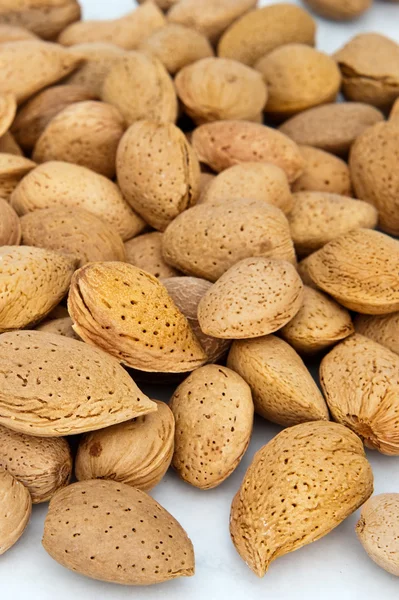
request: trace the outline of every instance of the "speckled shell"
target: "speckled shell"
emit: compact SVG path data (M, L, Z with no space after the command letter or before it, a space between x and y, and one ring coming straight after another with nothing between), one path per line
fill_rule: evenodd
M356 315L354 322L356 332L374 340L399 355L399 312L395 312L387 315Z
M127 262L153 275L158 278L178 277L179 272L165 262L162 255L162 238L163 234L160 232L151 232L139 236L130 240L125 243L126 261Z
M32 504L31 498L28 489L8 472L0 468L0 503L1 507L0 522L0 555L6 552L10 547L14 545L21 536L30 519Z
M337 21L349 21L360 16L368 10L372 4L372 0L304 0L304 2L311 10L325 18Z
M8 131L14 119L16 113L17 107L15 97L11 94L4 93L0 93L0 136L4 135Z
M79 2L76 0L2 0L0 11L0 22L15 25L22 26L44 39L53 39L66 27L71 23L80 19L81 13Z
M19 245L21 238L21 224L17 214L11 206L2 198L0 198L0 246L8 246Z
M352 196L352 189L350 172L348 166L343 160L332 154L324 151L318 148L304 145L299 147L306 164L302 175L293 183L292 188L293 192L308 191L315 191L324 192L346 196Z
M79 336L75 333L72 326L73 324L72 320L68 315L63 317L53 318L45 320L39 325L35 328L36 330L59 335L77 340L80 340Z
M22 178L33 169L35 168L36 164L32 161L24 157L13 154L6 152L8 153L0 153L0 197L8 201L10 198L12 193Z
M22 27L15 25L4 24L0 22L0 43L10 42L24 40L33 40L38 38L35 34L24 27Z

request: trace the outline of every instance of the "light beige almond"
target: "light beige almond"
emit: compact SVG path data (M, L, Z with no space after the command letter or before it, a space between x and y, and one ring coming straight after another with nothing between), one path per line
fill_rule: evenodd
M18 156L24 156L22 149L18 145L10 131L7 131L4 135L0 137L0 153L4 153L11 154Z
M200 178L200 195L198 201L197 199L197 204L204 201L205 197L205 193L208 187L211 182L215 177L216 176L212 173L201 169ZM206 167L203 168L206 169Z
M317 14L325 18L337 21L349 21L359 17L371 7L372 0L304 0L305 5Z
M21 240L21 224L17 214L7 201L0 197L0 246L8 246L19 245Z
M32 502L30 494L27 488L13 477L9 472L0 468L0 503L1 507L0 520L0 555L4 553L18 541L25 529L31 516Z
M293 192L310 191L326 192L332 194L337 194L345 196L352 196L352 189L350 171L348 165L340 158L330 153L324 151L318 148L304 145L300 147L300 151L305 161L305 169L301 176L293 183L292 188Z
M80 340L79 336L74 332L72 319L68 316L48 318L53 316L50 314L45 321L41 323L35 328L36 330L59 335L77 340Z
M304 423L285 429L257 452L244 477L241 487L233 500L230 517L230 531L233 543L242 558L259 577L263 577L273 560L319 539L327 534L364 503L373 492L373 476L371 467L366 458L362 442L354 433L339 424L320 421Z
M8 201L10 198L12 193L17 186L20 180L36 166L36 163L22 156L8 153L0 153L0 197Z
M4 43L16 41L38 39L38 37L31 31L23 27L15 25L3 24L0 21L0 43Z
M22 26L33 32L38 36L45 39L54 39L65 27L81 18L81 12L78 0L2 0L0 11L0 23L4 23L17 26Z
M387 315L356 315L354 322L356 332L375 341L396 353L399 354L399 312L395 312Z
M153 275L158 278L166 278L179 276L179 272L164 261L162 254L162 240L163 234L160 232L150 232L127 241L124 246L126 254L126 262L139 268Z
M17 110L17 106L15 98L12 94L4 93L6 94L0 93L0 137L4 135L9 129L14 119Z

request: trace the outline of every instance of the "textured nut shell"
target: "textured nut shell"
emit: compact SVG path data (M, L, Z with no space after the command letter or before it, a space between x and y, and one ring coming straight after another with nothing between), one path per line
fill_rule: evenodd
M15 544L22 534L30 519L32 504L31 496L27 488L13 477L10 473L0 468L0 503L2 508L0 518L0 555L6 552L11 546Z
M88 211L115 227L123 240L131 239L145 228L145 222L130 207L124 199L118 187L108 179L84 167L63 162L52 161L36 167L18 186L13 193L11 204L19 215L45 208L63 207L71 209L80 208Z
M92 431L134 418L156 410L156 405L141 392L127 373L114 358L99 350L76 340L40 331L19 331L2 334L0 338L0 379L1 383L0 400L0 423L16 431L44 437L55 437Z
M233 165L248 162L265 162L274 164L284 170L290 183L296 180L302 172L304 165L304 161L296 144L286 136L275 130L260 124L241 121L222 121L202 125L193 131L192 143L200 161L206 164L215 171L219 172Z
M273 560L319 539L328 533L366 501L373 491L373 475L360 439L348 429L335 423L320 421L300 424L284 430L257 452L245 475L240 489L233 500L230 519L230 531L235 548L251 569L260 577L264 575ZM286 502L281 503L282 496Z
M8 246L19 245L21 238L21 224L17 214L7 201L0 197L0 246Z
M153 275L158 278L165 278L178 276L179 272L165 262L162 253L162 240L163 234L159 232L151 232L139 236L126 242L125 246L126 257L125 261Z
M16 100L12 94L6 94L0 93L0 136L4 135L10 127L14 119L16 113L17 107Z
M74 329L84 341L100 347L116 357L127 366L149 372L181 372L191 370L206 362L206 356L183 314L178 310L162 284L153 276L129 264L108 262L109 263L92 263L76 271L72 280L68 301L69 312L74 322Z
M327 406L316 384L298 354L284 341L273 335L269 335L251 340L240 340L234 341L228 356L227 365L239 374L249 385L251 389L256 413L269 420L285 427L309 421L328 420L329 418Z
M110 68L104 80L102 90L102 100L115 106L121 113L129 125L141 119L147 119L162 123L175 122L177 117L177 98L173 82L165 68L156 57L136 52L131 52L123 57Z
M356 526L356 532L360 541L370 558L382 568L394 575L399 576L399 493L387 493L374 496L368 500L366 504L362 507L361 516Z
M316 191L325 192L347 196L352 196L352 189L350 171L348 166L344 161L330 153L324 151L318 148L306 146L300 146L300 151L305 161L306 165L302 175L293 183L292 188L293 192L308 191Z
M329 19L340 21L345 21L354 19L358 17L368 10L372 4L372 0L304 0L304 3L313 11L317 14Z
M201 204L182 213L167 228L163 237L163 256L167 263L187 274L215 281L228 269L240 260L252 256L262 256L282 259L295 263L295 256L287 219L280 209L261 201L241 199L232 201L226 206L222 203L209 203Z
M35 34L24 27L22 27L0 23L0 43L10 42L15 41L26 40L39 39ZM0 19L1 22L1 16Z
M316 285L332 296L340 303L351 310L367 314L382 314L391 313L399 310L399 281L395 275L399 259L399 242L381 233L365 229L359 229L337 238L309 257L308 266L309 275Z
M0 153L0 197L8 201L10 198L12 193L22 178L33 169L35 168L36 164L32 161L24 157L9 153Z
M67 441L63 438L41 438L15 432L3 426L0 426L0 469L5 469L28 489L33 503L47 502L59 488L68 485L72 470L72 455Z
M357 315L354 321L356 332L374 340L399 355L399 312L395 312L387 315Z
M200 170L198 160L182 131L170 123L163 124L152 121L141 121L132 125L124 135L118 149L116 165L119 184L126 201L153 227L162 231L180 213L195 203L199 195Z
M223 274L201 300L198 307L198 319L200 326L204 333L220 338L235 339L259 337L277 331L295 316L301 306L303 297L303 284L294 266L286 261L276 260L260 257L246 258L236 264Z
M77 0L2 0L0 11L0 22L12 25L22 26L44 39L53 39L67 26L71 23L80 19L81 13L79 4Z
M78 266L82 266L88 262L97 261L125 261L125 252L122 239L113 226L85 210L78 208L70 208L58 207L39 210L25 215L21 218L23 244L57 251L64 254L72 255L79 260Z
M310 15L300 7L284 3L280 3L272 6L266 6L255 11L250 12L238 20L225 32L219 43L218 52L220 56L234 59L253 66L257 60L279 46L292 43L301 43L313 46L315 41L316 24Z
M55 334L78 340L80 340L79 336L75 333L72 326L73 324L72 320L69 316L65 316L56 318L48 319L44 321L34 329L41 331Z
M316 285L311 278L309 272L309 264L312 255L310 255L300 261L297 265L297 270L303 282L307 287L311 287L314 289L318 289Z
M222 483L237 467L248 446L252 431L254 410L250 388L238 374L225 367L217 365L207 365L195 371L178 387L172 397L170 405L176 421L175 446L172 464L182 479L200 489L210 489Z
M112 481L91 480L73 484L57 493L51 501L44 528L43 545L46 551L63 566L92 578L128 585L149 585L183 576L194 575L194 554L191 542L180 525L171 515L146 493L124 484Z
M399 455L399 359L398 355L374 341L359 334L355 334L339 344L325 356L320 365L320 381L333 419L352 429L363 439L366 446L389 455Z
M5 153L12 154L18 156L23 156L23 153L10 131L7 131L4 135L0 137L0 152Z
M78 480L97 479L110 479L121 482L144 491L150 490L160 482L169 467L173 456L175 424L173 414L165 402L156 401L158 411L99 431L86 434L80 442L76 458L75 473Z
M358 228L375 228L378 220L378 214L374 207L363 201L325 192L310 191L294 193L294 206L288 217L291 234L297 254L301 256L309 254L322 247L339 236Z
M302 306L293 319L281 329L281 335L297 352L305 354L312 354L327 348L352 334L354 329L349 312L327 295L317 290L305 286Z

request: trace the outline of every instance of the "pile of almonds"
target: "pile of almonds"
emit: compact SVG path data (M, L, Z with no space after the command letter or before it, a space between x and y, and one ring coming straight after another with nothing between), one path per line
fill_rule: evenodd
M255 414L282 427L282 431L256 453L231 504L230 531L235 548L254 573L263 577L272 561L322 537L363 505L356 532L369 556L384 569L399 577L399 490L373 497L373 474L363 446L389 456L399 456L399 240L399 44L375 32L358 35L332 56L315 49L316 24L312 15L297 5L276 4L257 9L257 0L147 0L126 16L110 21L82 21L77 0L0 0L0 554L8 550L21 536L29 520L33 504L50 501L43 537L44 548L59 563L88 577L127 585L145 585L194 574L194 548L182 526L147 493L162 480L170 465L186 483L204 490L218 486L236 469L249 445ZM353 18L370 7L370 0L305 0L311 10L335 20ZM144 394L135 382L178 384L169 405ZM320 365L320 390L306 366L309 356ZM76 453L67 439L78 434Z

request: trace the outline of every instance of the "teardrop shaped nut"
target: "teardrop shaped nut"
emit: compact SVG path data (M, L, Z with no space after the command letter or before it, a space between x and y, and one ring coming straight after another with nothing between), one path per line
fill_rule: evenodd
M179 276L179 272L165 262L162 253L162 243L163 233L155 231L149 233L143 234L126 242L124 246L126 254L126 262L143 270L153 275L158 278L166 278Z
M313 191L323 192L350 197L353 196L350 172L348 165L340 158L328 152L309 146L300 146L300 151L306 163L303 173L292 185L292 192Z
M6 552L10 547L14 545L21 536L25 529L29 521L31 513L32 501L28 489L8 472L0 468L0 501L1 505L0 524L0 555Z

